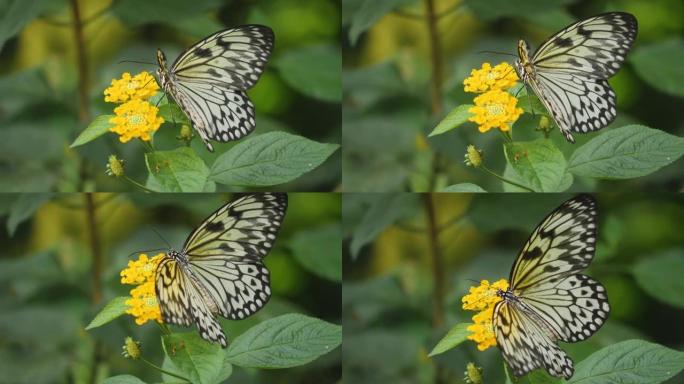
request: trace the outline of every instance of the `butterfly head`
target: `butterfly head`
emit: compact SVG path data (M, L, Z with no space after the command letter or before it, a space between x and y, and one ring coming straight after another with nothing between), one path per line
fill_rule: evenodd
M160 82L162 89L166 89L166 85L168 82L168 78L167 73L168 75L167 63L165 55L162 51L158 49L157 52L157 58L159 66L156 72Z
M187 257L188 256L183 253L174 250L171 250L167 253L167 257L177 262L182 264L187 262Z
M531 71L530 52L528 43L524 40L519 40L518 47L518 53L519 59L515 61L515 68L518 75L521 80L526 81L529 73Z

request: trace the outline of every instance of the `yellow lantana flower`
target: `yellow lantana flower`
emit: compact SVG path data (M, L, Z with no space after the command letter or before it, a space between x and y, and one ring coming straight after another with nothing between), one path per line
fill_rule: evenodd
M462 298L462 309L469 310L480 311L472 317L474 323L466 329L472 333L467 338L476 342L478 350L482 351L497 344L492 324L492 319L494 307L502 298L496 294L499 289L506 291L510 285L504 278L498 281L490 284L488 280L482 280L479 286L470 288L469 293Z
M522 109L517 107L517 98L504 91L498 90L493 90L478 96L474 99L475 105L467 110L473 115L468 120L477 123L480 132L485 132L492 128L498 128L502 131L509 131L511 126L519 117L523 113Z
M104 92L106 102L122 103L134 99L147 100L159 90L159 86L153 76L148 72L142 72L134 76L127 72L124 72L121 79L113 79L110 86Z
M139 259L129 261L128 266L120 272L121 284L132 284L137 286L130 291L130 298L124 302L129 307L126 312L134 316L136 324L141 325L151 320L162 322L161 314L155 291L155 272L158 265L164 256L164 253L160 253L150 258L145 254L140 254Z
M488 63L483 63L481 69L473 69L470 76L463 81L465 92L481 93L493 90L502 90L510 88L517 83L518 77L513 67L505 62L503 62L493 67Z
M165 120L161 117L157 116L158 108L145 101L134 99L123 104L114 109L116 115L108 121L115 126L109 130L120 135L119 139L123 144L129 141L133 138L139 138L144 141L149 141L151 138L150 134L156 131Z

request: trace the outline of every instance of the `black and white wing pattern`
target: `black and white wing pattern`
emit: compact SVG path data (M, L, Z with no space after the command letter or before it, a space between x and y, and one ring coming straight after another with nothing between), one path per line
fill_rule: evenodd
M515 375L521 376L537 368L544 368L553 376L570 378L574 371L572 360L557 346L557 341L572 342L584 340L598 330L606 320L610 310L606 290L600 283L581 273L590 263L595 253L597 226L596 222L597 212L596 203L592 196L583 195L567 201L546 217L533 232L514 263L510 275L510 289L498 293L504 299L496 304L492 318L498 346Z
M616 95L606 80L618 71L637 35L637 20L632 14L621 12L611 12L588 18L570 25L554 35L541 45L530 58L529 47L524 40L520 40L518 48L519 60L516 61L516 69L520 78L530 86L550 113L557 125L568 141L574 143L573 132L584 133L601 129L614 120L616 116Z
M274 46L274 34L270 28L262 25L246 25L218 32L200 41L180 55L169 69L164 55L159 49L158 54L159 67L158 72L161 88L170 93L190 120L209 150L213 151L210 140L225 142L239 139L250 133L255 127L254 106L244 91L254 86L262 73Z
M156 292L164 322L186 326L196 324L202 337L208 341L220 343L224 347L228 346L226 337L216 319L216 315L235 320L244 318L256 312L266 304L271 294L269 272L262 260L272 248L281 225L287 208L287 194L265 193L247 195L223 206L207 218L188 238L181 252L170 251L158 266L156 280Z

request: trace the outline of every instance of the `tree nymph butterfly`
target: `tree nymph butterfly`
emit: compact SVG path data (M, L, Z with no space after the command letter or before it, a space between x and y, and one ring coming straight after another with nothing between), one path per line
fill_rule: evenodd
M170 250L158 265L155 278L155 289L164 322L184 326L196 325L202 338L208 341L218 343L224 348L228 345L226 337L216 318L217 315L234 320L244 319L262 308L270 298L271 293L269 272L262 260L273 246L284 217L287 206L287 195L280 193L249 194L224 205L204 220L202 224L189 235L181 252Z
M545 368L552 376L569 378L574 374L573 362L558 345L557 341L576 342L588 338L604 324L610 311L606 289L597 281L581 273L590 263L595 254L597 228L596 223L597 211L595 199L588 195L582 195L567 201L547 216L532 233L513 264L509 278L510 288L506 291L499 290L497 294L503 299L495 305L492 320L497 343L505 360L516 376L521 376L537 368Z
M551 37L545 42L530 56L528 45L524 40L520 40L518 46L519 58L514 65L520 79L532 89L549 112L562 133L569 142L574 143L572 132L585 133L598 130L606 126L616 118L616 95L606 80L618 71L637 34L637 20L632 14L621 12L611 12L588 18L568 26Z
M214 150L209 141L227 142L239 139L253 131L255 127L255 117L254 106L244 91L254 86L262 72L274 46L274 34L270 28L262 25L245 25L220 31L203 39L183 52L169 69L164 52L157 50L158 67L157 72L161 88L175 100L189 119L210 152Z

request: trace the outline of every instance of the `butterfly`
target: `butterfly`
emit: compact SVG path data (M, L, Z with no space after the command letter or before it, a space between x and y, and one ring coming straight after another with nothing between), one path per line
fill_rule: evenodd
M216 318L217 314L232 320L243 319L253 314L265 305L271 295L269 271L262 261L273 246L287 209L287 195L280 193L249 194L224 205L208 217L189 235L181 252L170 250L156 268L155 290L164 323L186 326L197 325L201 338L227 347L227 339Z
M509 279L510 287L505 291L499 290L496 294L503 299L495 305L492 320L497 343L505 360L517 376L521 376L537 368L545 368L552 376L570 378L574 373L573 362L558 345L557 341L574 342L586 339L599 329L606 320L610 310L606 290L601 284L590 277L580 273L589 265L595 253L597 209L594 197L583 195L567 201L546 217L533 232L512 266Z
M255 117L254 106L245 92L257 82L273 49L274 43L274 33L269 27L258 25L245 25L220 31L203 39L183 52L169 69L164 52L157 50L157 59L159 66L157 73L161 88L174 99L190 121L209 151L214 151L210 141L228 142L242 138L255 129Z
M632 14L621 12L611 12L602 14L582 20L566 27L548 39L531 56L527 42L520 40L518 46L518 59L515 63L516 71L525 84L530 86L545 107L550 113L561 132L569 142L574 143L573 132L585 133L602 129L616 118L616 95L606 80L618 71L637 34L637 20Z

